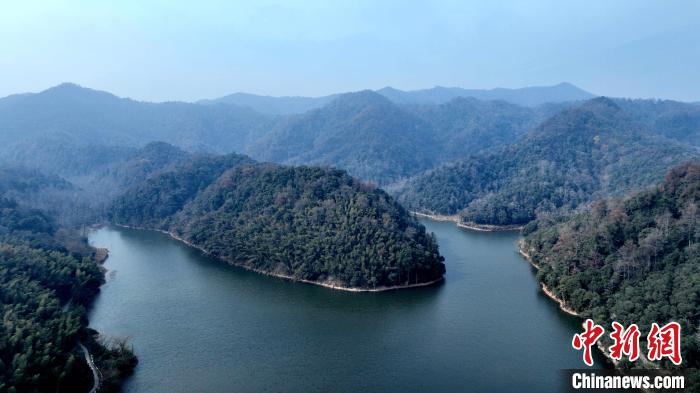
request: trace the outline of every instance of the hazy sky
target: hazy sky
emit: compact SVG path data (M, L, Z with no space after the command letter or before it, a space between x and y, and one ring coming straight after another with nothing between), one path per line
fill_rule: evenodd
M474 88L513 87L571 82L596 94L700 101L700 1L642 0L463 1L430 2L406 1L252 1L248 2L226 1L22 1L3 2L0 8L0 95L39 90L67 81L143 100L192 100L215 97L238 91L277 95L317 95L389 85L407 90L438 85Z

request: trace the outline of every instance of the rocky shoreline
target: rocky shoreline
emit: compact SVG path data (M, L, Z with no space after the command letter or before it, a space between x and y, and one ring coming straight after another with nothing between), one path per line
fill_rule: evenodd
M541 288L544 294L559 304L560 309L566 313L573 316L581 317L581 315L568 305L566 303L563 299L558 298L543 282ZM535 269L539 270L540 266L536 264L529 253L524 249L525 245L524 240L520 240L517 247L518 253L532 265Z
M101 265L106 261L109 256L109 251L107 248L101 247L96 247L95 250L94 259L97 264Z
M583 318L580 314L572 308L562 299L557 297L545 284L541 284L541 288L544 294L551 299L559 304L559 309L570 315ZM529 253L525 249L525 243L523 239L519 240L517 245L518 253L532 265L535 269L539 270L540 266L536 264ZM613 365L617 367L619 362L611 357L606 346L599 341L595 344L605 358ZM642 361L644 360L640 357Z

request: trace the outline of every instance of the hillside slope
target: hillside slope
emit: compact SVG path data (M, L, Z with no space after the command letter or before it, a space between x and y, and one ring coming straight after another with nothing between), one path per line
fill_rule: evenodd
M541 122L549 112L549 108L540 108L536 109L523 107L502 101L485 101L472 98L456 98L443 104L437 105L410 105L402 108L424 121L431 127L435 152L434 163L440 163L465 158L472 155L493 149L509 145L520 139Z
M697 149L648 133L614 102L606 98L599 98L587 102L582 106L565 110L553 116L528 135L520 142L496 152L482 154L429 171L415 178L398 192L398 200L413 209L446 214L460 214L463 220L483 224L509 225L527 223L538 215L571 210L598 197L646 186L658 181L669 167L694 157L699 157Z
M17 392L67 392L88 391L93 382L89 367L83 360L80 342L88 346L95 362L101 371L103 390L115 391L123 379L130 374L137 362L125 342L113 347L100 342L88 325L86 309L97 294L103 281L103 272L94 259L95 251L75 232L60 226L54 216L46 211L31 208L32 202L51 190L61 189L70 186L55 178L24 170L3 169L0 173L0 267L0 314L4 315L0 329L0 391Z
M700 179L700 162L694 161L672 169L661 184L624 199L602 200L595 203L590 211L569 217L537 220L524 228L525 240L523 249L539 267L538 278L558 297L583 316L609 325L614 319L626 326L637 322L642 332L647 331L652 323L664 324L670 321L678 321L682 327L682 341L683 367L694 368L700 366L699 338L700 314Z
M428 283L441 279L445 269L433 236L384 192L354 180L343 171L310 167L287 167L270 164L243 165L239 163L197 192L203 183L195 187L184 187L183 183L191 181L189 176L183 176L179 169L155 177L141 187L131 190L115 202L111 215L113 221L120 224L164 230L227 262L261 272L334 287L368 290ZM178 202L164 204L175 208L154 210L154 199ZM173 199L172 194L186 195Z
M404 111L379 94L369 91L342 95L324 107L290 119L287 125L271 131L268 135L248 149L248 153L257 159L292 164L329 165L344 169L355 176L382 184L386 184L409 176L431 167L435 161L434 142L430 126L418 118Z

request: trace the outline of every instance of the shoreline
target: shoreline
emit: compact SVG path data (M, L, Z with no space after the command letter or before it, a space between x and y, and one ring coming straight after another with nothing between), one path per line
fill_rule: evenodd
M541 289L544 294L552 300L558 303L559 309L569 315L583 319L584 317L582 316L568 305L566 303L563 299L558 298L544 283L541 283ZM539 270L540 266L536 264L528 252L525 251L524 247L525 243L523 239L518 241L517 246L518 253L536 269ZM600 341L597 341L596 346L602 354L606 360L612 364L617 369L619 361L612 358L608 352L608 348Z
M502 225L480 224L472 222L464 222L460 220L459 215L445 215L428 213L424 213L416 211L410 211L414 216L426 218L436 221L445 221L454 222L458 227L474 231L489 232L503 232L518 231L522 230L524 226L520 225Z
M559 304L559 308L564 312L570 315L582 318L581 315L567 305L565 301L559 298L544 284L542 283L541 288L544 294Z
M564 312L570 315L582 318L581 315L568 305L566 303L563 299L558 298L544 283L540 283L542 292L548 297L559 304L559 308ZM520 255L532 265L535 269L539 270L540 266L535 263L530 254L525 251L524 246L524 240L520 239L518 242L517 248Z
M319 286L335 290L350 292L383 292L395 290L417 288L430 286L444 281L444 275L432 281L411 284L392 286L385 286L373 288L365 288L347 287L334 284L331 282L322 282L296 278L292 276L271 272L261 270L250 267L243 264L234 262L218 257L212 255L209 251L182 238L174 233L159 229L145 228L113 223L113 225L124 228L141 230L156 231L167 235L172 238L200 251L210 257L226 263L232 266L238 267L256 273L295 282Z
M107 248L103 247L94 247L95 249L94 261L99 265L102 266L108 258L109 256L109 251Z

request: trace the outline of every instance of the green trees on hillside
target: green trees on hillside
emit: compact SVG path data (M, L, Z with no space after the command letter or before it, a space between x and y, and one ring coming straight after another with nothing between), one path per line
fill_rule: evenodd
M644 331L654 322L661 323L676 321L682 325L684 367L696 367L700 365L699 337L700 329L700 183L700 162L691 162L671 170L661 185L623 200L602 200L594 204L591 211L566 218L538 220L525 227L525 249L539 266L538 278L559 297L584 316L608 323L614 320L626 325L637 323Z
M169 170L157 176L149 177L128 190L126 194L117 198L113 204L113 213L121 217L129 217L129 221L136 222L140 225L160 229L167 219L181 209L201 191L208 186L225 171L240 165L251 164L255 161L245 156L232 154L221 156L202 156L194 157L178 166L176 170Z
M344 169L353 175L383 185L405 178L432 167L436 161L436 148L432 130L426 122L403 110L381 95L370 90L353 93L343 94L324 107L288 119L262 138L249 146L246 151L257 159L291 164L328 165Z
M102 351L94 359L107 372L112 371L108 363L118 359L127 366L111 379L105 381L106 392L114 388L117 382L132 370L136 360L127 348L108 349L101 346L87 330L86 307L97 293L104 277L93 258L93 250L72 232L59 227L53 217L42 211L26 208L15 201L2 196L0 200L0 314L2 318L0 325L0 392L68 392L87 391L92 382L90 372L77 346L80 340ZM4 194L19 185L1 180L0 187ZM42 180L27 178L25 183L38 184Z
M495 225L525 224L540 215L568 212L597 198L647 186L660 179L668 168L683 161L700 155L696 149L646 133L610 99L598 98L580 107L563 111L546 121L522 141L498 152L480 155L430 171L408 183L398 194L397 199L412 209L447 214L459 214L464 221Z
M309 167L286 167L269 164L242 165L229 170L196 195L177 212L171 215L154 212L152 201L155 194L159 200L172 200L171 194L180 194L189 178L178 173L164 174L131 191L117 201L113 210L113 220L117 223L168 230L224 260L253 269L291 277L297 279L368 289L384 286L396 286L428 282L443 277L444 267L435 239L386 193L356 180L342 171Z

